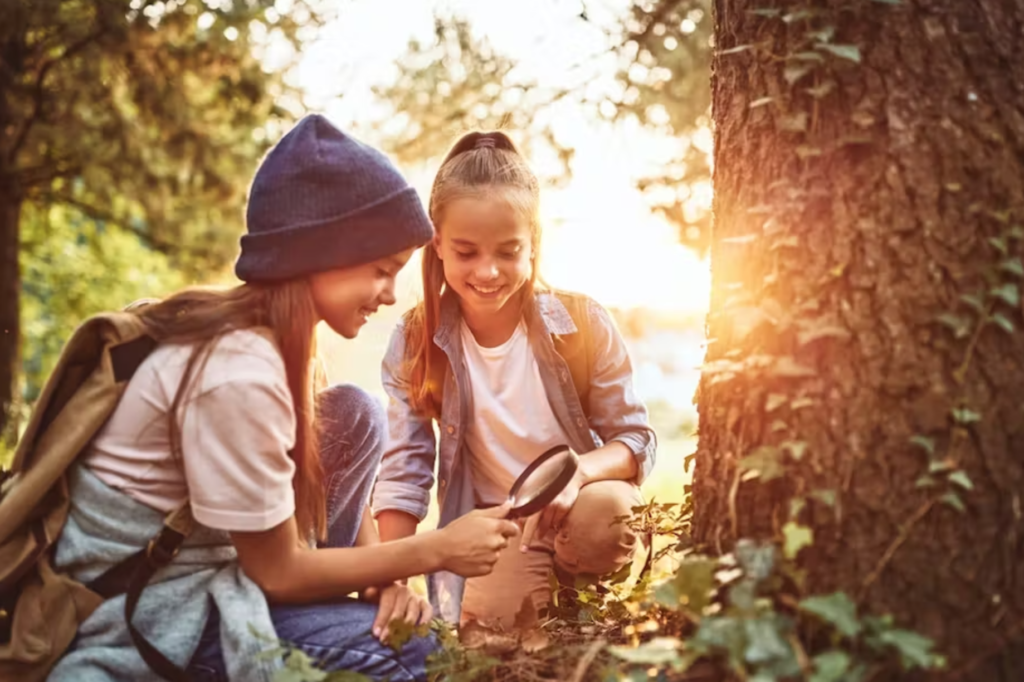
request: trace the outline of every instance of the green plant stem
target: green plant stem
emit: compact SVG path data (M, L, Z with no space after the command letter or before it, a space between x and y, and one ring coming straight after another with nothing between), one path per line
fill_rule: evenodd
M939 498L932 497L923 503L914 513L902 527L898 535L889 546L874 569L864 580L859 591L858 600L862 598L871 585L877 580L896 552L907 540L911 531L921 519L923 519L936 503Z

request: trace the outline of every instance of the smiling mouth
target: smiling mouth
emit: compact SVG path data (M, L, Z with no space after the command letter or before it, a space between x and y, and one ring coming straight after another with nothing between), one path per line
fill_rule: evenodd
M371 316L377 312L377 308L370 308L364 307L359 309L358 313L365 319L367 319Z
M471 288L478 293L485 295L492 295L496 293L502 289L502 286L489 286L487 287L469 284L470 288Z

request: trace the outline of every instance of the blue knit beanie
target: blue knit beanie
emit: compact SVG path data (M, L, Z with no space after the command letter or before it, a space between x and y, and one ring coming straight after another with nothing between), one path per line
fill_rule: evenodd
M281 281L330 270L359 265L427 243L433 236L433 227L417 194L383 153L340 131L320 115L308 115L286 134L266 156L256 173L250 191L246 213L247 233L241 237L241 252L235 266L236 275L245 282Z

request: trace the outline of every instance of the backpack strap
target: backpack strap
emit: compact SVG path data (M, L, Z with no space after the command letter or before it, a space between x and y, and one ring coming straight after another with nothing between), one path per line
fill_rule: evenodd
M583 296L560 292L555 292L558 298L566 308L577 328L577 333L557 336L555 345L556 349L567 364L577 394L580 400L585 416L589 417L589 398L591 382L592 352L592 335L589 321L588 300Z
M86 585L106 599L125 593L125 617L130 636L139 653L151 670L170 682L189 682L190 677L184 670L171 661L142 635L132 622L141 594L155 573L170 564L177 555L183 543L194 527L194 522L189 504L187 502L167 516L159 533L151 539L146 548L126 558Z

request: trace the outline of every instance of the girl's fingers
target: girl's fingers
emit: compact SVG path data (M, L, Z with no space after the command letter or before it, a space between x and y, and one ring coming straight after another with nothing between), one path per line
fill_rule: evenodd
M420 618L420 624L426 624L430 622L433 618L433 609L431 605L428 600L424 599L422 601L422 606Z
M381 595L376 616L374 620L372 632L375 637L383 637L386 626L391 617L397 596L396 594L397 590L391 589L385 589L381 591Z

